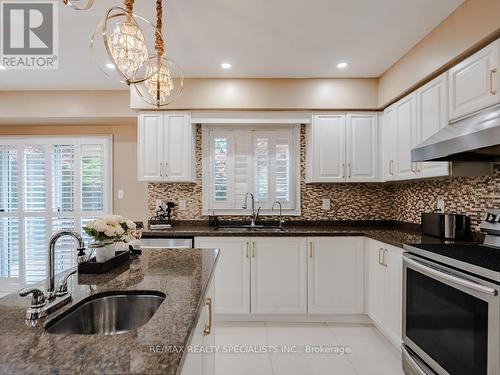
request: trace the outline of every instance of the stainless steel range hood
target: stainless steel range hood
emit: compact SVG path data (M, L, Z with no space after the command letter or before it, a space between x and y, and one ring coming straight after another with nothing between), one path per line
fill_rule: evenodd
M469 117L460 120L450 124L414 148L411 153L412 162L425 161L500 161L500 105L495 105Z

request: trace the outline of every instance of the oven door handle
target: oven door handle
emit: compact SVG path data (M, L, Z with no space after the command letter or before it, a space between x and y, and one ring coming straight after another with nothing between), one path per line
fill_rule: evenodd
M404 262L421 271L430 275L433 275L456 284L463 286L482 293L494 296L498 294L497 290L454 275L440 271L408 257L404 257Z
M403 344L401 348L403 358L407 363L410 367L411 365L412 374L419 375L428 375L428 374L417 362L413 357L407 350Z

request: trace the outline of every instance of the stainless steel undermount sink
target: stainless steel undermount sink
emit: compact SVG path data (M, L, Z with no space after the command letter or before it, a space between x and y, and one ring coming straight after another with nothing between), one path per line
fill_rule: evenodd
M215 230L220 231L231 232L244 231L248 231L279 232L284 231L285 229L279 226L259 225L254 226L248 225L235 225L233 226L220 226L215 228Z
M151 291L135 291L133 292L117 292L116 294L94 295L82 301L48 322L45 327L46 332L54 334L95 334L112 335L124 333L139 328L149 321L166 297L163 293Z

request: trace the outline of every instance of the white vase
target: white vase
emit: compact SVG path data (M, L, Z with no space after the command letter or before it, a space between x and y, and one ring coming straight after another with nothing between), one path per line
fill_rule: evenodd
M109 243L105 243L101 245L103 246L98 247L97 246L95 250L96 256L96 262L98 263L102 263L107 261L115 256L115 245L114 241Z
M106 254L106 260L108 260L114 257L115 255L115 243L113 242L114 243L107 244L104 246Z

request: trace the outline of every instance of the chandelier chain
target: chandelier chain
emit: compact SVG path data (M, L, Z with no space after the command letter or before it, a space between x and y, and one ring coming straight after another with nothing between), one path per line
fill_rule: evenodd
M162 32L162 24L163 26L162 17L162 0L157 0L156 3L156 13L157 17L156 22L156 26L157 30L155 40L155 47L157 52L157 56L160 58L163 55L164 51L164 43L161 32Z
M134 1L136 0L124 0L125 9L127 13L131 14L133 13Z

